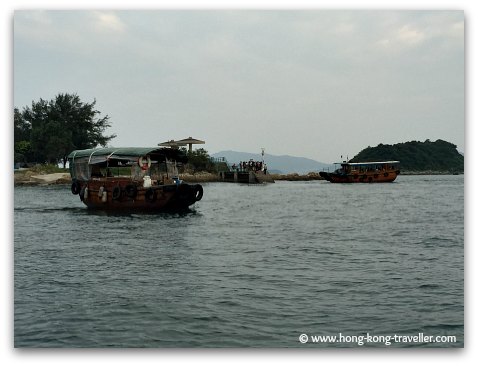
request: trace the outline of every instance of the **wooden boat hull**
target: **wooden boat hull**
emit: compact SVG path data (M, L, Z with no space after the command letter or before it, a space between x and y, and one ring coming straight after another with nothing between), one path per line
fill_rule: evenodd
M326 180L333 183L384 183L393 182L397 177L400 172L399 170L392 170L394 171L378 172L370 172L351 174L338 173L320 172L320 176Z
M187 209L202 198L203 192L202 186L198 184L193 185L185 183L178 184L159 185L148 187L144 187L140 184L129 181L115 180L103 181L73 182L72 189L72 193L78 192L81 201L90 209L111 210L136 210L159 211L175 211Z

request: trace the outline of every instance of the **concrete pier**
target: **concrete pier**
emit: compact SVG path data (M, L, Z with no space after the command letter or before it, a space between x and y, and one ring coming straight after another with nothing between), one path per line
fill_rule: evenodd
M220 181L235 183L257 184L264 183L274 183L274 181L270 175L265 174L261 171L255 172L251 171L247 172L235 171L230 172L220 172L219 175Z

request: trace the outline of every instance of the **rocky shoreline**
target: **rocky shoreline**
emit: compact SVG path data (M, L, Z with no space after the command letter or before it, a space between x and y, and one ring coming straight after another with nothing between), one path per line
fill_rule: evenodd
M38 186L61 184L71 184L71 178L69 173L62 173L40 174L39 173L27 170L17 171L14 174L14 186ZM213 173L203 172L192 174L180 174L180 179L192 183L220 182L218 175ZM312 172L304 175L300 175L296 173L283 175L279 174L272 174L271 177L277 181L283 180L288 181L302 181L321 180L323 179L318 173Z
M42 185L65 184L71 184L71 178L69 173L61 173L41 174L33 171L27 170L14 172L14 186L31 186Z
M14 186L40 186L60 184L71 184L71 178L69 172L62 173L40 174L36 172L28 170L23 170L14 172ZM311 172L302 176L297 173L287 174L271 174L271 177L276 181L303 181L324 180L317 172ZM180 174L180 179L192 183L220 182L218 175L213 173L203 172L192 174ZM436 172L428 171L426 172L402 172L402 175L451 175L454 173L446 172Z

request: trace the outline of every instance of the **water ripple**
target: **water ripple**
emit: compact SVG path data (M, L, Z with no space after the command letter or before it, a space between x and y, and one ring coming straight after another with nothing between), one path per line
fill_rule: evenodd
M14 221L15 347L311 347L297 342L300 334L398 334L457 335L457 342L452 344L396 344L392 347L464 347L463 259L464 223L463 176L445 177L399 177L396 183L379 185L336 185L323 182L283 182L259 187L229 184L205 184L203 199L188 212L178 214L116 213L87 210L68 187L19 187L15 189ZM354 347L346 344L323 344L312 347Z

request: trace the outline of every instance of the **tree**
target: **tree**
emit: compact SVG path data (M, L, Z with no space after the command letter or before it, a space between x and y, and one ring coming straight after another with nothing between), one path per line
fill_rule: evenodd
M30 139L30 134L31 126L28 122L24 120L22 114L19 110L18 108L14 108L14 141L16 142L25 141L29 141Z
M193 171L208 171L214 168L212 162L208 153L205 149L201 148L192 151L188 151L186 148L182 147L181 149L183 153L187 154L188 160L188 164Z
M21 121L15 121L15 131L21 130L21 126L29 127L29 139L34 161L41 162L56 163L60 159L66 164L68 154L73 150L92 148L99 145L104 146L117 135L104 136L104 132L110 125L108 116L100 118L100 112L95 109L96 99L91 103L82 103L77 94L59 94L50 101L41 99L37 102L32 102L31 108L25 107L18 117Z
M23 119L22 115L18 108L14 108L14 158L15 162L25 163L32 158L32 153L30 139L30 135L31 125Z
M379 161L394 160L400 160L402 171L433 171L464 172L464 157L456 150L457 146L453 144L440 139L432 143L429 139L424 142L413 141L391 145L380 144L373 148L369 147L363 150L350 161L353 162Z

